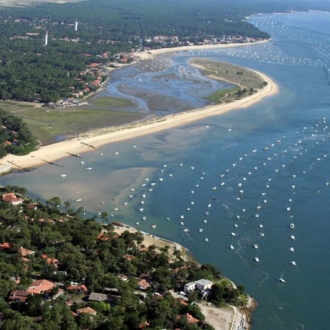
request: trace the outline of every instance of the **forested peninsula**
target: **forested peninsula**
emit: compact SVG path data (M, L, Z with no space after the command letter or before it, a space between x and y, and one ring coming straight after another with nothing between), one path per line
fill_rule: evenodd
M240 307L246 306L248 299L243 286L235 286L229 281L211 264L200 265L187 256L184 250L166 244L161 247L154 245L147 245L144 237L146 233L128 231L123 224L108 221L108 215L103 211L100 219L84 217L84 207L75 210L71 208L70 202L61 203L59 198L55 197L43 203L29 198L25 189L18 187L5 187L0 189L0 265L1 269L0 288L0 327L5 330L78 329L172 329L178 327L182 329L214 329L207 322L199 307L199 302L220 306L233 305Z

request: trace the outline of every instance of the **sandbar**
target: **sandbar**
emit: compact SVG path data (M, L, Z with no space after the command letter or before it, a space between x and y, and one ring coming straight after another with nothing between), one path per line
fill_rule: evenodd
M27 155L23 156L8 155L0 160L0 175L3 168L8 172L8 165L14 170L33 168L68 157L72 154L77 155L91 151L104 145L121 141L132 139L141 136L154 133L184 125L209 117L223 114L232 111L246 108L258 102L267 97L277 94L279 90L278 86L271 78L260 72L251 70L258 74L268 84L255 93L242 99L227 103L207 106L189 111L132 123L121 126L111 127L93 130L87 133L80 134L78 137L41 147ZM188 50L197 49L218 48L237 46L251 45L253 44L234 44L232 45L196 46L187 47ZM145 54L149 56L153 56L172 51L185 50L185 47L171 49L162 49L153 51L152 55Z

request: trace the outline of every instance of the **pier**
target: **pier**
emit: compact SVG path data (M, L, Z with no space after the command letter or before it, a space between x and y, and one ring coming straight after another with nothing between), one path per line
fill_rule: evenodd
M45 162L51 165L60 166L60 167L64 167L65 166L56 163L47 161L43 159L40 159L40 160Z
M80 143L84 145L85 145L94 149L95 149L95 147L89 144L82 142Z
M66 153L72 156L72 157L81 158L82 158L79 154L75 154L68 152Z
M31 170L20 166L11 161L9 161L7 162L25 171L30 172Z

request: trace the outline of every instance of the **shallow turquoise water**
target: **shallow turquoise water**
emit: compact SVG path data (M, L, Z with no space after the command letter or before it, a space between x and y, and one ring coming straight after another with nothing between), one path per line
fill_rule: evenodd
M14 184L27 187L33 196L47 199L57 195L63 200L70 200L74 206L85 206L88 216L104 211L109 212L109 219L122 221L158 235L182 243L203 263L212 262L237 283L245 285L249 294L257 299L259 306L253 317L253 329L328 329L329 301L328 297L330 266L330 253L327 245L330 232L329 213L330 182L329 123L330 88L328 76L330 39L329 31L330 13L295 13L291 14L257 15L250 18L251 22L272 35L272 42L240 48L195 52L181 52L171 59L171 66L185 68L190 57L202 56L249 67L266 73L280 85L280 94L266 99L253 107L206 119L188 126L173 129L157 134L106 146L96 151L82 155L84 159L70 158L58 162L65 167L45 166L28 173L13 173L0 179L0 184ZM188 75L184 79L197 79L193 70L189 68L185 72L192 72L193 78ZM147 88L153 89L152 80L144 79ZM132 69L126 69L121 76L132 75ZM190 94L189 102L198 102ZM286 280L284 284L279 283L280 276ZM154 224L158 225L154 230L149 227ZM297 267L292 266L291 261L296 261ZM64 170L66 178L60 177ZM94 167L89 172L85 167Z

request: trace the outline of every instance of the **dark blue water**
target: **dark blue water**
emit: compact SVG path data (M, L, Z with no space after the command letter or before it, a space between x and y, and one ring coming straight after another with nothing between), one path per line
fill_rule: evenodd
M156 235L175 240L184 245L203 263L214 263L231 279L246 286L247 292L258 301L259 307L253 315L253 329L328 329L330 305L328 297L330 269L330 253L328 245L330 234L330 138L329 132L330 114L329 56L330 44L330 13L310 13L255 15L249 21L272 35L272 42L237 48L195 52L182 52L171 58L161 57L157 61L164 62L159 74L171 65L189 73L182 80L183 89L191 88L189 79L199 80L198 74L186 64L191 57L205 57L237 64L264 72L275 80L280 88L280 94L270 97L247 109L243 109L156 134L106 146L96 151L83 155L83 159L69 158L59 162L65 167L45 166L30 173L13 173L0 179L0 184L12 184L26 186L33 196L48 199L54 196L71 201L74 207L84 206L90 216L106 210L109 214L109 219L126 222ZM180 98L180 81L174 92L172 82L163 91ZM134 79L133 69L125 69L121 78L124 82L125 71L134 81L134 90L140 78ZM192 104L200 102L197 95L190 93L187 97ZM142 81L148 90L153 88L152 79ZM137 75L144 74L134 67ZM149 227L154 224L158 225L154 230ZM286 283L278 282L281 276ZM94 168L87 172L86 167ZM210 83L210 92L214 89Z

